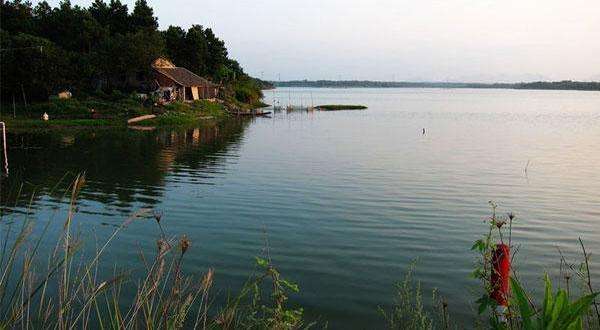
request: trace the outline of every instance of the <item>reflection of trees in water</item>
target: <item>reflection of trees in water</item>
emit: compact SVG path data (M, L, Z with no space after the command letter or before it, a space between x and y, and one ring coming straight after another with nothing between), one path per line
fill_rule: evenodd
M81 199L98 202L126 211L135 203L149 206L157 203L164 192L165 176L169 173L186 173L202 178L218 171L224 161L223 155L230 151L231 147L239 143L248 121L229 120L221 123L203 127L186 129L163 129L152 131L138 131L122 129L111 129L72 131L59 132L55 131L15 134L9 136L9 155L11 175L1 181L1 206L3 210L16 206L21 208L27 206L34 191L36 196L32 208L40 203L42 197L48 197L53 204L61 199L76 174L85 171L87 180L86 186L80 197Z

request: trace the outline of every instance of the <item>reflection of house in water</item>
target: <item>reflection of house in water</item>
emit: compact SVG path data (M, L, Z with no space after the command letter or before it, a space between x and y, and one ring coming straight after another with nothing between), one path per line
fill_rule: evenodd
M152 67L154 71L155 81L158 86L157 92L163 102L168 102L176 100L183 101L190 101L202 99L214 99L218 96L219 86L197 75L185 68L181 67L177 67L171 62L164 58L158 58L153 62Z
M220 134L219 125L215 126L172 131L166 134L157 135L157 142L164 146L161 150L160 155L160 165L166 169L170 167L173 163L178 163L178 156L180 157L188 153L194 154L198 154L197 151L206 148L208 148L218 142L222 137Z
M209 144L220 138L220 130L218 125L210 126L211 127L196 128L184 130L173 130L166 134L160 134L156 136L157 141L168 147L174 147L178 148L182 147L197 146L203 144Z
M192 142L195 146L196 145L201 141L200 138L200 130L196 128L196 129L193 130L192 137Z

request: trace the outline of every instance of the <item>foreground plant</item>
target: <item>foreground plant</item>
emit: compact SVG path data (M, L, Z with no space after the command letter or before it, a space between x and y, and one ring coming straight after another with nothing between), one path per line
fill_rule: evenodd
M598 293L589 294L571 302L567 291L559 288L556 292L553 293L552 284L548 275L545 275L545 293L541 310L531 305L531 301L525 290L521 286L519 282L511 277L511 283L513 294L513 305L516 306L515 310L516 314L512 316L517 327L525 329L583 329L583 319L590 309ZM508 324L493 323L494 328L504 329L508 328Z
M225 308L218 315L216 321L217 325L226 329L289 329L310 328L313 324L304 325L302 308L293 309L286 306L289 294L299 292L298 285L282 278L280 273L272 264L270 260L257 257L255 262L260 271L248 281L238 295L229 301ZM267 286L272 288L270 295L265 296L262 289Z
M488 228L484 236L473 244L472 249L479 254L472 276L480 281L482 294L477 301L479 315L487 313L488 322L475 324L476 328L487 329L496 329L555 330L600 329L600 315L595 300L599 294L593 290L589 264L589 256L581 239L579 240L585 260L578 266L569 264L561 256L561 270L566 269L569 273L564 275L567 287L554 290L549 276L545 274L545 293L542 301L537 303L518 280L513 265L514 254L509 251L517 251L512 241L512 227L516 217L512 212L502 216L497 213L497 205L491 201L492 215L486 219ZM384 318L389 329L417 329L421 330L459 328L450 322L447 303L437 297L437 291L433 289L432 310L424 308L420 282L412 280L415 263L411 263L404 280L397 285L394 302L390 310L378 309ZM580 280L580 286L586 293L577 297L572 294L569 285L573 278L572 273Z
M78 197L85 184L85 175L78 175L71 186L68 213L54 250L47 256L40 256L42 240L48 228L48 222L37 239L32 235L33 223L27 216L21 223L18 232L13 232L14 222L0 218L5 232L0 248L0 330L18 328L44 328L67 329L81 328L120 329L292 329L309 328L315 324L305 322L303 309L288 307L289 296L299 291L299 286L285 279L274 265L267 251L266 258L256 257L256 270L237 295L230 297L224 306L213 306L211 295L214 277L212 268L198 276L185 276L184 267L186 258L193 250L193 242L186 236L170 236L165 229L163 214L143 209L125 220L91 256L82 255L83 242L72 229L77 209ZM499 279L509 279L503 274L498 274L498 255L513 258L512 227L515 215L497 216L495 203L491 203L492 209L487 234L472 246L480 257L473 276L481 281L484 292L478 301L480 314L488 312L490 321L483 327L497 329L600 329L600 313L595 302L598 294L593 288L588 255L581 239L584 261L577 267L561 259L561 270L566 263L569 273L564 275L567 287L554 290L549 277L545 275L545 294L542 302L536 303L518 280L513 267L509 285L498 287ZM390 310L379 309L390 329L444 329L455 328L450 323L447 303L439 299L435 290L432 299L433 313L424 307L420 282L413 280L413 263L402 282L397 285L396 299ZM107 276L99 272L99 267L111 242L136 219L153 215L160 232L156 245L156 253L152 256L140 255L144 266ZM573 274L578 278L585 294L576 298L569 289ZM122 291L133 289L134 295L123 296ZM500 303L506 304L506 309L497 310Z
M488 230L482 239L476 240L471 249L479 254L474 270L470 276L480 281L483 289L483 294L477 301L479 314L483 313L489 308L493 313L495 318L505 313L504 308L499 308L499 300L502 304L500 307L511 308L505 305L508 298L505 293L499 290L505 291L509 288L500 288L499 278L499 274L494 266L498 266L498 261L493 257L506 255L509 265L512 264L511 255L515 256L509 252L514 250L512 243L512 230L513 222L516 218L513 212L503 216L497 214L497 204L491 201L489 203L492 209L492 215L487 219L488 225ZM504 233L505 227L508 227L508 233ZM507 278L502 279L506 282ZM506 276L509 274L501 274Z
M420 282L415 282L413 278L413 273L415 268L416 262L412 262L405 275L404 280L396 285L396 293L393 306L390 311L386 311L380 307L379 312L384 318L389 329L396 329L423 330L440 328L445 329L449 329L449 316L447 308L447 303L439 298L436 290L433 290L431 302L434 307L433 313L431 313L424 307L421 286Z
M471 249L479 253L480 257L472 276L482 282L483 294L477 301L479 314L489 311L489 327L495 329L584 329L582 328L596 329L600 328L600 314L594 300L599 294L593 290L589 270L589 257L580 238L580 241L584 256L584 261L581 266L584 272L577 272L584 285L589 292L581 297L572 297L569 291L569 277L567 277L567 289L560 288L553 292L551 281L547 273L544 278L545 284L545 292L542 304L536 304L532 298L523 287L516 275L513 265L514 253L509 252L514 250L512 243L512 227L515 216L511 213L501 217L497 213L497 205L493 202L489 202L493 212L489 219L489 228L484 238L476 241ZM500 254L504 253L511 273L499 274L500 268L496 257ZM502 286L501 277L505 277L506 283ZM508 234L504 231L507 226ZM562 257L561 264L565 261Z
M156 244L156 254L152 257L141 255L143 266L137 269L129 269L107 277L99 272L99 267L105 256L105 251L118 234L136 219L149 215L149 210L141 210L124 221L95 252L92 256L86 257L81 253L83 242L72 231L78 196L85 183L85 175L78 175L70 188L71 194L67 218L55 248L47 258L47 265L44 270L37 269L36 265L41 264L40 247L49 222L39 237L33 238L32 234L33 222L28 218L24 219L18 232L12 233L12 221L7 224L0 251L0 329L26 328L43 328L72 329L77 328L144 329L226 329L243 328L266 329L297 329L303 326L303 309L290 309L285 306L289 293L298 292L298 286L282 278L279 272L268 259L257 258L258 271L237 295L216 313L211 310L219 310L218 306L211 306L210 290L214 279L214 272L211 268L201 276L189 276L184 273L185 258L193 250L193 243L185 235L178 237L168 235L162 223L163 215L155 212L154 217L161 232ZM122 295L128 289L134 289L134 295Z

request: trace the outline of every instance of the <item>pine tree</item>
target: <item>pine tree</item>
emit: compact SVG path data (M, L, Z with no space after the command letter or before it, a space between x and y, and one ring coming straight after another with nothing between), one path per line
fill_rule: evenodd
M158 22L156 17L154 16L153 9L149 7L146 0L137 0L133 11L131 17L133 28L136 31L140 29L149 29L156 30L158 27Z

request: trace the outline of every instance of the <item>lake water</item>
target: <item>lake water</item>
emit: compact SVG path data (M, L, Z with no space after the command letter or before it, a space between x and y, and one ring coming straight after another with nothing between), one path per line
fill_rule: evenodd
M558 246L571 261L581 260L576 239L581 236L591 254L600 255L600 92L437 89L280 89L265 92L265 102L306 104L343 103L368 105L368 111L274 113L271 119L238 120L192 129L165 129L146 131L108 129L10 134L9 156L11 176L2 183L3 218L17 221L26 210L32 190L37 192L31 207L32 216L41 224L51 220L48 247L62 227L67 200L61 198L68 177L85 170L88 178L75 219L80 231L103 238L131 213L144 207L163 212L163 222L171 235L187 234L193 243L187 266L189 272L202 272L213 266L216 271L216 287L222 297L228 288L239 288L253 269L254 256L262 254L266 234L272 260L285 276L299 284L302 292L291 299L304 307L309 318L328 320L331 328L375 328L384 325L376 307L390 307L395 286L413 259L418 258L416 277L421 281L426 302L434 288L449 301L451 317L469 328L472 323L474 292L478 283L469 278L475 258L469 247L487 229L483 221L490 213L489 200L498 202L500 212L513 211L517 216L512 239L520 246L515 260L521 277L528 286L537 290L544 270L557 277L559 262ZM136 264L139 249L153 254L158 230L152 218L133 222L111 246L106 268ZM592 265L593 278L600 287L600 262ZM19 203L14 203L18 183L24 182Z

